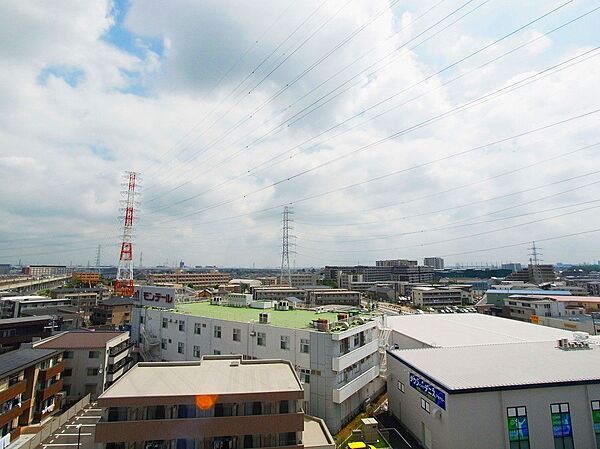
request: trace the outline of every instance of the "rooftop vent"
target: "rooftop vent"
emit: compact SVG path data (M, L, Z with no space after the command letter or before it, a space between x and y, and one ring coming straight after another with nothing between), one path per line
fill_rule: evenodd
M557 348L564 350L581 350L592 349L589 340L582 340L584 339L577 340L559 339L557 342Z
M232 362L231 360L230 366L232 367L236 367L240 365L240 361L238 360L233 360Z

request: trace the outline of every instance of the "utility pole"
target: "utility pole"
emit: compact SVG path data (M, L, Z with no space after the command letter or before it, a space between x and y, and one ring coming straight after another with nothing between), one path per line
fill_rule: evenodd
M284 206L283 212L282 229L282 255L280 279L280 283L283 284L285 278L291 287L291 281L289 241L290 238L289 231L294 228L290 226L290 222L293 222L293 208L289 206Z

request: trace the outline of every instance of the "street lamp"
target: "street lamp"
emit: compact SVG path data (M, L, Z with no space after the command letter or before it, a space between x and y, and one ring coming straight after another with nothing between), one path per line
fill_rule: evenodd
M77 449L81 448L80 447L81 428L82 426L81 424L77 424L78 434L77 445Z

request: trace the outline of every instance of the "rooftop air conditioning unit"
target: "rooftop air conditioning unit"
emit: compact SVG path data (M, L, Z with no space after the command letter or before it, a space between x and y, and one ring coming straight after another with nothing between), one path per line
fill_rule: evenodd
M259 323L266 324L270 323L270 314L268 313L259 313Z

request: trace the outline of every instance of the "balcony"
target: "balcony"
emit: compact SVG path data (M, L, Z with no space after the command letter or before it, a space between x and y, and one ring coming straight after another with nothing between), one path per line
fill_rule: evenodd
M40 370L39 375L39 380L44 381L45 381L54 377L58 374L64 371L64 363L60 362L52 367L51 367L44 370Z
M38 401L43 401L58 393L58 392L62 390L63 386L63 380L61 379L56 382L48 387L44 389L39 390L38 394L39 396Z
M109 349L109 359L109 363L114 363L114 361L111 361L110 358L113 358L118 356L119 355L124 353L134 346L134 342L130 340L126 340L125 344L121 343L118 345Z
M100 421L96 426L96 442L102 443L128 441L166 440L186 438L190 439L209 438L223 436L238 436L250 434L269 434L276 428L278 433L302 431L304 426L303 413L247 416L178 419L172 419L112 422Z
M355 393L367 385L373 380L378 377L379 373L379 366L374 366L348 383L342 387L338 389L333 389L333 402L339 404L348 399L351 395Z
M9 387L9 388L0 392L0 405L7 401L14 398L25 391L26 387L26 381L22 380Z
M30 405L30 401L28 400L18 405L20 406L15 406L10 410L4 413L0 414L0 427L2 427L13 420L18 417L28 409Z
M353 350L342 356L338 357L332 359L332 370L337 372L341 371L355 363L363 359L369 355L377 352L379 343L378 340L373 340L373 341Z

